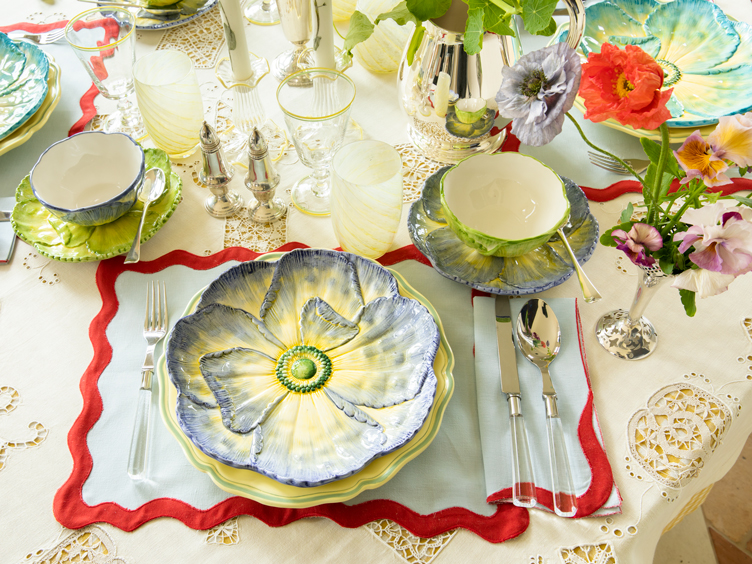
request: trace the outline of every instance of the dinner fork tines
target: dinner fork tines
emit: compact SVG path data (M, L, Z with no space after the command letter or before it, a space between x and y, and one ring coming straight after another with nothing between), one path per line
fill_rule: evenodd
M147 344L146 356L141 371L142 376L129 454L127 472L132 479L139 480L146 477L151 400L151 389L154 364L154 350L157 343L166 335L168 319L165 284L157 281L156 285L153 281L147 286L146 309L143 334Z
M30 41L39 45L44 45L54 43L63 38L64 34L64 28L61 28L37 34L20 30L7 32L8 37L13 40L25 40Z
M592 164L616 174L625 175L631 175L632 173L620 163L616 160L606 155L589 151L588 156ZM646 171L650 161L641 159L622 159L639 174L641 174Z

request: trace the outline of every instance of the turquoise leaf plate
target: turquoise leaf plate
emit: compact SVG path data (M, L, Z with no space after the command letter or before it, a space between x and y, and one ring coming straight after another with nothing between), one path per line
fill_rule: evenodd
M433 406L438 380L432 366L440 344L440 331L430 311L417 300L401 296L395 276L376 263L349 253L318 249L299 249L283 255L277 262L243 262L220 275L203 293L195 312L177 321L166 344L167 373L178 392L176 417L183 432L204 454L230 467L251 470L285 484L298 487L317 487L354 475L374 460L407 444L423 426Z
M47 80L49 69L49 62L44 52L37 46L24 41L16 43L12 41L4 34L0 33L0 140L8 136L25 123L39 108L47 94L48 86Z
M556 234L544 245L522 256L502 258L482 255L461 241L448 225L440 200L440 181L444 174L451 167L447 166L440 169L425 181L420 199L412 204L408 218L408 229L413 243L429 260L438 272L448 278L488 293L507 295L526 295L540 292L561 284L571 276L574 270L561 240ZM599 229L597 220L590 212L586 196L576 184L567 178L562 177L571 209L569 222L563 228L579 262L583 264L591 257L597 243Z
M669 107L673 117L667 123L670 128L699 127L716 123L719 117L745 112L752 109L752 25L730 20L718 6L705 0L676 0L666 3L653 0L609 0L586 7L586 26L579 50L584 58L591 52L600 52L600 46L606 42L622 47L626 45L637 45L653 57L664 70L664 89L674 88ZM564 42L569 32L565 30L559 33L556 40Z

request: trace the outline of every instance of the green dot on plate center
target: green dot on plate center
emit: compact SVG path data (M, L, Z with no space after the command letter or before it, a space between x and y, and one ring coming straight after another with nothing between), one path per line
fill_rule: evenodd
M291 368L291 373L296 379L307 380L315 376L317 368L314 362L309 359L298 359L293 364Z

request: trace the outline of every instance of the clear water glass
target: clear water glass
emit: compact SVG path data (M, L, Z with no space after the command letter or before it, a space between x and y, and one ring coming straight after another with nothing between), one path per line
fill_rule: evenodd
M108 115L103 124L103 131L125 133L136 139L142 139L147 134L140 114L132 99L134 92L133 67L135 60L135 19L127 9L103 6L79 14L70 20L65 29L65 37L101 94L106 98L117 101L117 111Z
M331 188L330 167L336 151L342 146L349 120L350 112L355 95L355 87L351 79L339 72L328 69L307 69L293 74L283 80L277 91L277 99L284 113L287 128L301 162L312 170L312 174L297 182L292 189L292 201L298 209L311 215L330 215L329 193Z

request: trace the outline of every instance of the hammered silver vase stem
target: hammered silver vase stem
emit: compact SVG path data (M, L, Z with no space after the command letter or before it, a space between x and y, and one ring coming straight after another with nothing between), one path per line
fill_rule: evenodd
M643 314L655 294L662 284L673 277L664 273L658 266L642 267L642 271L638 281L638 286L631 306L628 311L622 309L611 311L600 318L596 325L595 333L599 342L609 353L626 360L639 360L648 356L654 351L657 345L658 335L653 325Z

